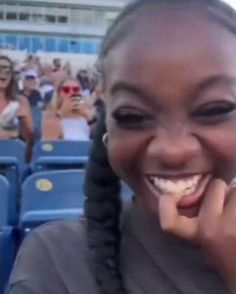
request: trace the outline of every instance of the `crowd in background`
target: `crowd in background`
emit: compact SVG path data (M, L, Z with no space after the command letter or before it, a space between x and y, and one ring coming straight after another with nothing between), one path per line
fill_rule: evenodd
M35 140L34 131L34 110L36 109L42 113L40 140L90 140L92 136L93 130L100 107L103 107L102 87L100 78L95 70L83 68L78 69L76 74L72 73L70 63L64 62L59 58L55 58L51 64L43 64L38 56L29 55L22 64L15 69L13 61L6 56L0 56L0 138L4 139L15 138L20 138L26 142L29 150L28 155L30 159L30 150Z

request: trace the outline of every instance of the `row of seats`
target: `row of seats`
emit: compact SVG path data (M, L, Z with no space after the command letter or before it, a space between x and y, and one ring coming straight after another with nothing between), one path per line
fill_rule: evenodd
M83 186L85 170L61 170L57 171L38 172L28 177L24 182L21 188L21 206L18 226L9 226L7 214L9 191L10 193L10 186L5 177L0 176L1 213L0 218L1 225L0 234L0 293L2 293L8 279L16 253L18 247L22 238L32 229L46 222L51 221L65 219L78 219L84 215L83 210L84 201Z
M84 168L88 159L91 146L91 142L89 141L78 142L72 141L60 141L40 142L36 143L33 152L33 158L31 164L27 165L25 161L25 144L19 140L0 140L0 174L5 176L7 180L11 183L8 201L9 199L8 212L8 225L16 225L18 222L18 216L20 193L20 186L24 179L31 174L41 171L63 169ZM1 213L1 206L0 208L0 215Z
M13 265L17 250L23 238L34 228L46 222L67 219L75 220L84 217L84 203L85 197L83 193L83 189L85 170L69 170L47 171L39 172L31 175L25 180L21 188L21 207L18 227L14 227L7 225L7 213L1 215L0 244L0 293L4 293L5 288ZM2 199L1 210L6 212L7 210L9 191L9 182L2 176L0 176L0 191ZM124 184L122 191L122 197L126 199L132 196L131 190Z
M84 177L84 168L86 164L90 150L91 142L74 142L70 141L40 142L36 143L33 152L33 158L31 164L27 164L25 160L26 146L21 140L0 140L0 294L2 294L5 286L21 239L30 229L47 221L66 218L75 218L82 215L83 202L82 185ZM75 167L77 170L64 171L62 169L70 169Z
M85 172L84 168L88 160L91 146L91 142L72 142L68 141L42 142L37 143L34 148L32 163L28 166L24 160L25 146L21 141L4 140L0 141L0 175L0 207L0 294L4 293L4 289L8 279L14 260L17 250L23 237L31 230L37 226L49 221L64 219L77 219L84 215L83 204L84 200L83 187ZM123 186L122 196L129 199L132 193L127 186Z

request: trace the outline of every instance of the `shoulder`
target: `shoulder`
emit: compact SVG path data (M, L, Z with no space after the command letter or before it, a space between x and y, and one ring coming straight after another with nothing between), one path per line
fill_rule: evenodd
M45 125L46 128L49 132L49 128L53 128L54 131L56 126L56 129L60 121L57 116L55 111L51 110L46 110L48 111L44 111L42 115L43 125Z
M18 101L23 104L26 103L28 103L28 101L27 97L23 94L19 94L17 97Z
M32 233L32 237L35 236L42 239L46 242L52 242L59 241L67 244L68 239L76 241L80 243L85 240L85 220L65 221L50 222L35 229Z
M24 281L28 283L40 285L43 287L46 285L48 289L55 290L62 288L62 284L73 293L74 292L79 294L84 292L93 293L94 284L89 264L88 251L86 243L85 222L83 221L61 221L59 222L46 224L32 231L25 239L18 254L13 272L10 281L10 288L15 287ZM90 286L87 285L86 280L90 282ZM57 293L62 293L61 290Z
M51 108L46 110L43 112L43 118L46 119L53 119L58 118L56 116L56 112L52 109Z
M34 260L38 259L39 255L42 255L39 261L41 263L49 263L48 257L52 258L59 253L61 258L62 254L68 253L73 255L75 252L70 251L72 245L76 251L81 249L79 247L86 247L84 221L59 221L57 222L48 223L37 228L30 232L25 238L22 244L17 257L16 262L16 268L29 262L33 259ZM38 253L36 257L34 254L34 251Z

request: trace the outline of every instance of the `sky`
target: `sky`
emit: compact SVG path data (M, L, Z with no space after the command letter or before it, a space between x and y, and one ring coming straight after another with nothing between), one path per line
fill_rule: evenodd
M236 10L236 0L223 0L228 3L234 7Z

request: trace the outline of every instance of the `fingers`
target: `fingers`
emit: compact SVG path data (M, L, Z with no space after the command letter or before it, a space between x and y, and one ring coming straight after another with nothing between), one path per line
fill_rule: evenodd
M223 212L224 208L225 200L226 196L227 186L225 182L219 179L215 179L210 182L210 183L206 193L199 213L199 217L203 223L214 223Z
M234 182L229 189L229 191L227 195L227 199L224 210L224 215L228 220L231 219L235 226L236 216L236 185Z
M198 224L197 218L188 218L184 216L179 215L179 214L176 201L171 197L165 196L159 198L159 215L161 228L166 232L175 235L175 236L189 240L195 240L197 234Z
M185 239L194 240L198 238L199 228L207 224L209 225L216 222L216 219L223 213L225 201L227 186L224 181L216 179L218 180L212 180L208 188L205 196L198 216L194 218L190 218L180 215L178 209L176 201L171 197L160 197L159 202L159 211L160 223L163 230L169 233ZM235 212L236 217L236 194L235 192L234 202Z
M72 101L72 108L75 109L81 109L81 105L78 101L74 101L73 103Z

